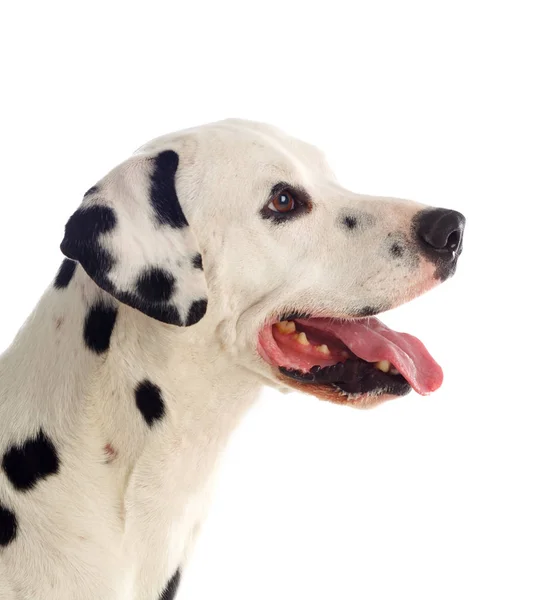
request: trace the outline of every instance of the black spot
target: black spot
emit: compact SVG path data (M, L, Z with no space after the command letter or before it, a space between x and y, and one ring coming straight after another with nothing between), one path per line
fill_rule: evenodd
M17 531L17 521L14 513L0 504L0 547L5 547L11 543L15 539Z
M146 379L139 383L135 391L136 404L147 424L151 427L154 421L162 419L165 413L165 406L162 397L161 391L159 387Z
M179 161L179 157L177 153L171 150L166 150L157 155L153 160L155 167L151 177L150 200L155 211L157 219L160 224L167 225L177 228L181 228L187 226L188 224L178 199L175 184L175 178Z
M390 250L390 254L394 257L399 258L403 256L404 254L404 249L402 245L396 242L391 245Z
M193 267L198 269L203 270L203 266L202 257L200 253L198 253L192 257L192 263Z
M99 190L98 191L98 186L92 186L91 188L87 190L87 191L84 195L84 197L97 193Z
M84 269L97 284L101 285L103 279L115 263L110 253L99 244L99 236L115 228L117 220L114 210L109 207L99 205L79 209L69 219L65 227L65 235L60 247L65 256L80 263Z
M74 237L73 244L77 241L81 239L85 241L89 239L96 240L98 236L115 228L117 221L115 213L113 209L107 206L101 205L95 205L87 207L81 208L74 213L67 222L65 229L67 238Z
M36 437L27 440L20 446L11 446L3 457L2 467L11 484L19 491L27 491L33 488L39 480L58 473L60 464L54 443L40 430Z
M172 295L175 287L175 279L172 274L160 268L152 267L141 273L137 280L136 287L138 294L145 300L152 302L168 302Z
M185 325L190 326L198 322L205 315L207 308L208 301L205 299L201 299L193 302L189 310L187 319Z
M362 232L374 226L377 221L376 217L366 212L355 210L352 215L346 214L341 215L340 220L341 225L350 231L355 231L357 233Z
M356 227L357 223L357 219L355 217L345 216L343 220L343 224L349 229L352 230Z
M61 289L66 288L69 284L75 272L76 266L76 262L69 259L64 259L56 276L54 283L54 287L57 289Z
M84 339L87 347L96 353L100 354L108 350L117 315L117 309L113 306L100 301L93 305L87 313L84 325Z
M174 600L180 582L181 574L179 567L167 584L166 587L162 592L158 600Z

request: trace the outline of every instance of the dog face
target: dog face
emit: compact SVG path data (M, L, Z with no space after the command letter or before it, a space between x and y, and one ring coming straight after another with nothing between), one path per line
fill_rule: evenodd
M312 146L292 138L269 126L250 122L230 120L158 138L142 147L137 154L113 171L86 195L82 208L69 220L62 248L66 255L79 261L95 282L118 299L163 322L190 326L203 318L208 297L210 317L204 325L236 362L276 386L294 387L322 398L364 407L413 389L428 394L441 384L441 371L417 339L388 330L374 315L414 298L453 274L461 248L464 220L461 214L404 200L357 195L340 187L321 153Z

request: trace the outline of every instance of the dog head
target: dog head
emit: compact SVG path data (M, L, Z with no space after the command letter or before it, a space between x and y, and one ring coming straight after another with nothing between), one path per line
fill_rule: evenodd
M441 370L417 339L391 331L372 316L420 295L453 274L461 249L464 219L459 213L398 199L357 195L340 186L321 153L314 147L286 135L271 126L245 121L229 120L157 138L147 144L89 191L82 205L67 224L63 252L80 263L97 284L121 301L156 319L178 325L191 325L202 319L209 301L210 332L234 361L276 386L290 386L329 400L363 406L414 390L428 394L441 384Z

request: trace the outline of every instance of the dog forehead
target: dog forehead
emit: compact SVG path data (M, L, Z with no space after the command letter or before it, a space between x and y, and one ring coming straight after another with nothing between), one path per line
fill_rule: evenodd
M298 171L302 174L307 173L316 176L326 176L335 179L322 150L313 145L291 136L275 126L265 123L239 119L228 119L167 134L154 139L139 148L137 152L151 152L173 147L179 152L183 168L189 165L190 160L217 160L226 163L233 162L234 166L265 165L280 170L283 176L286 172L290 176Z

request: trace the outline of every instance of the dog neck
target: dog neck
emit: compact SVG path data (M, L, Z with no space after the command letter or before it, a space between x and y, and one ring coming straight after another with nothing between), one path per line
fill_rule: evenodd
M21 443L31 430L44 430L60 445L69 438L81 450L81 436L107 463L116 459L130 474L148 446L158 444L184 449L187 444L196 464L206 451L208 461L215 460L230 434L259 392L260 385L253 376L226 357L204 323L186 329L164 324L118 302L95 285L79 265L67 287L50 286L0 362L0 383L4 397L10 399L7 418L12 432L21 434Z
M140 587L151 597L157 597L167 581L185 565L209 505L214 471L227 439L259 392L260 383L225 354L205 319L188 329L164 324L118 302L96 286L79 265L66 286L51 285L0 361L0 423L9 424L9 428L0 428L0 447L21 454L20 448L29 443L52 454L53 465L36 462L39 479L39 508L32 518L45 520L51 532L61 531L59 538L48 534L46 551L38 560L66 586L58 595L65 598L74 588L71 565L75 564L91 587L87 597L110 597L112 586L120 598L127 586ZM28 559L30 541L13 558L14 563ZM16 513L23 529L26 517L23 511Z

